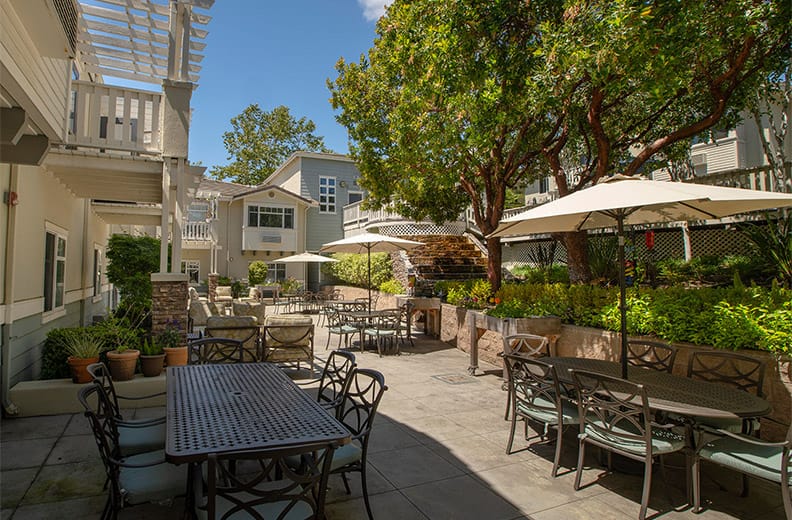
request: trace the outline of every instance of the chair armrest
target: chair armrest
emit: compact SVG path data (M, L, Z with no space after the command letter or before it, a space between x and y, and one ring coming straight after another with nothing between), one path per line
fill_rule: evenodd
M749 437L745 435L735 433L722 429L713 430L714 432L724 436L731 437L746 443L758 446L773 447L784 447L789 445L788 441L775 442L763 441L754 437Z

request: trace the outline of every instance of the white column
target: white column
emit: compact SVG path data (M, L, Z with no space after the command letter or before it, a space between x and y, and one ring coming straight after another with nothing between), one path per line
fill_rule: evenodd
M167 158L163 161L162 184L161 223L160 225L161 233L160 266L159 273L167 273L168 254L170 199L170 177L171 161Z
M688 222L683 222L681 228L683 237L684 253L685 262L689 262L692 258L692 249L689 229L687 223Z
M182 250L182 224L183 208L185 197L185 180L186 176L185 165L185 159L178 157L176 165L176 176L177 180L174 213L172 224L171 272L180 274Z

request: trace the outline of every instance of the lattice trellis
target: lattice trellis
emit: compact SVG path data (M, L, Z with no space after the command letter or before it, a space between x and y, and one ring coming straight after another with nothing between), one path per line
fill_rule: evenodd
M736 229L721 227L697 228L689 229L692 256L696 257L708 255L747 254L751 249L750 243ZM546 252L551 241L548 237L540 240L511 244L503 248L503 266L510 267L527 264L533 265L537 256ZM684 236L682 228L669 228L655 231L654 261L672 258L683 259L685 255L684 250ZM631 232L627 231L628 255L640 261L646 259L647 249L645 243L645 235L643 231ZM557 263L566 263L566 251L562 244L558 244L555 256ZM614 234L592 234L589 239L593 241L615 239ZM635 244L634 253L629 254L630 244Z
M383 226L379 228L379 233L393 236L446 235L462 235L466 229L463 222L454 222L439 226L434 224L420 223L408 223Z

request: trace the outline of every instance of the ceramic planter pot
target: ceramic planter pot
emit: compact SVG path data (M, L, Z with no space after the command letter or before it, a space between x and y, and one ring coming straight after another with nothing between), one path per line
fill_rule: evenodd
M140 358L141 371L144 377L155 377L160 375L164 365L165 353L157 355L141 355Z
M177 366L186 365L188 360L188 349L185 345L180 347L164 347L165 355L165 362L166 366Z
M113 381L124 381L131 380L134 376L137 361L140 355L140 351L135 349L128 349L121 352L115 350L107 352L108 367Z
M83 384L91 382L92 378L90 374L87 370L87 366L91 364L99 361L99 357L89 358L77 358L69 355L67 361L71 370L73 384Z

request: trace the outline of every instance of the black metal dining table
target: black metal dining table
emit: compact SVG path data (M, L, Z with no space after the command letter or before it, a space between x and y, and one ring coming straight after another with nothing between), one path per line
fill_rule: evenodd
M394 310L392 309L384 309L380 310L347 310L339 311L339 315L345 323L358 329L359 333L359 344L361 352L365 350L364 331L369 326L373 325L376 319Z
M628 369L628 380L645 386L650 408L655 410L687 417L722 419L738 419L763 417L770 414L772 410L770 403L764 399L744 391L724 385L630 365ZM564 383L571 383L572 379L569 370L574 369L595 372L621 378L621 365L617 362L598 359L567 357L542 357L541 360L555 366L559 380Z
M168 367L167 379L166 459L173 463L195 463L204 461L210 453L227 453L248 450L278 449L313 443L336 443L340 445L350 442L350 432L287 376L277 365L268 363L240 363L236 364L196 365Z

